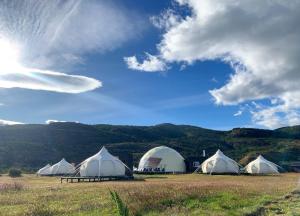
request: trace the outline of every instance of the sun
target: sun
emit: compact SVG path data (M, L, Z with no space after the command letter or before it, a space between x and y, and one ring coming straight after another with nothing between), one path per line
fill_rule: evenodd
M16 44L14 44L8 40L0 37L0 74L11 73L17 73L22 67L19 61L20 57L20 50Z

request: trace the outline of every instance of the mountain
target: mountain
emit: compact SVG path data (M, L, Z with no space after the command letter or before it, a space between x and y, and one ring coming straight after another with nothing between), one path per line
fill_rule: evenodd
M288 167L290 162L300 161L300 126L288 127L273 130L269 130L245 128L236 128L229 131L217 131L194 126L184 125L163 124L152 126L126 126L101 124L93 125L87 125L78 123L64 122L58 122L49 124L38 124L16 125L0 126L0 169L5 169L11 167L18 167L26 169L36 169L48 163L55 163L64 157L70 162L79 163L88 157L98 152L101 147L105 145L111 153L119 157L126 163L130 165L134 164L137 165L139 159L148 149L161 145L166 145L175 149L181 153L185 158L202 158L202 150L206 150L207 155L212 155L218 148L231 157L244 165L259 154L263 154L268 159L284 167Z

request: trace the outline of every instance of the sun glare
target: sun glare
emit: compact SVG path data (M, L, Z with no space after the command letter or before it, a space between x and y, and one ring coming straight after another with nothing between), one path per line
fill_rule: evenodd
M0 39L0 60L1 58L0 67L0 73L5 73L18 72L22 67L19 62L19 58L20 54L19 49L16 45L5 39L1 38Z

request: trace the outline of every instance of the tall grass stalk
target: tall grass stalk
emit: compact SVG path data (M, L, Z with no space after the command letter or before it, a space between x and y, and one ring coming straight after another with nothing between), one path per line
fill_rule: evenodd
M127 206L122 200L119 195L116 191L113 191L109 190L111 197L115 204L117 209L117 215L120 216L129 216L129 210Z

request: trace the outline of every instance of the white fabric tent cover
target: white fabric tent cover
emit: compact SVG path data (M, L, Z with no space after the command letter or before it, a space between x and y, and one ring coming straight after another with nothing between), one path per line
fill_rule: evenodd
M251 162L245 167L245 171L248 173L255 174L277 174L279 173L278 169L278 165L275 164L265 159L263 156L259 155L256 159Z
M72 164L68 163L64 158L62 160L55 164L50 168L51 170L51 174L54 175L61 175L74 174L75 172L75 168Z
M51 173L51 166L52 165L48 164L47 165L37 171L37 175L50 175Z
M123 176L125 175L126 165L116 157L110 154L105 147L101 147L103 148L96 154L87 159L81 163L80 170L80 176L86 177L103 176Z
M171 148L164 146L160 146L152 149L145 153L141 159L139 163L138 170L140 171L144 171L144 169L153 168L151 169L159 168L162 172L163 168L165 172L171 172L182 173L186 172L186 168L185 164L184 159L177 151Z
M239 173L239 167L238 163L233 160L225 155L219 150L217 150L217 151L214 155L203 162L201 166L203 174L204 173Z

